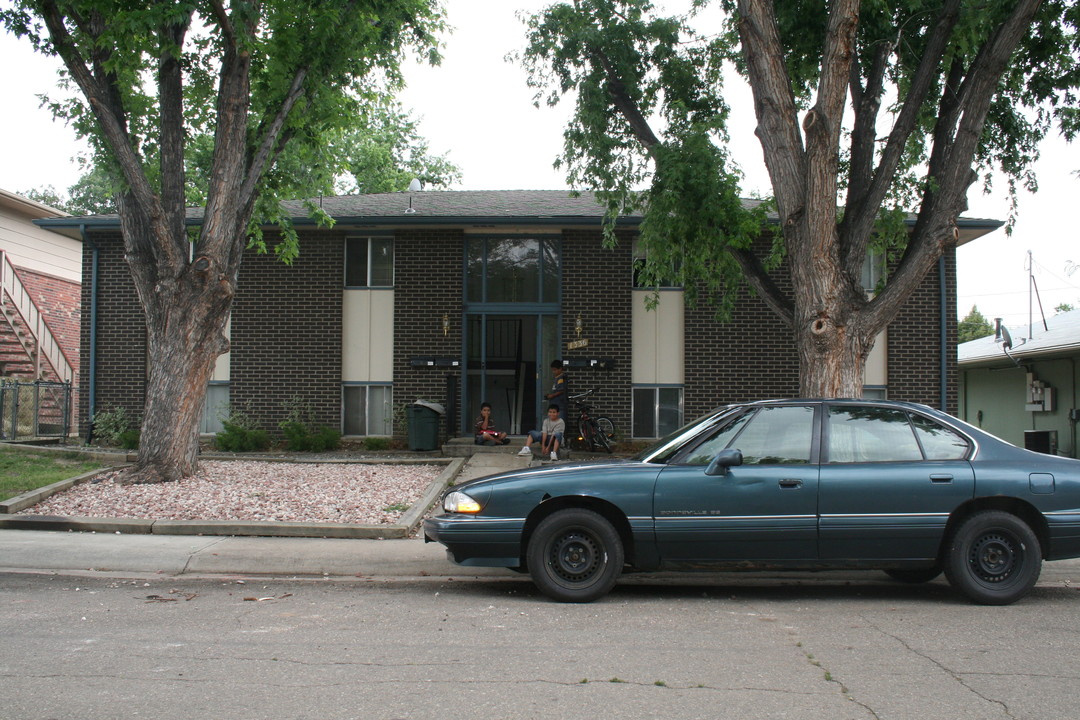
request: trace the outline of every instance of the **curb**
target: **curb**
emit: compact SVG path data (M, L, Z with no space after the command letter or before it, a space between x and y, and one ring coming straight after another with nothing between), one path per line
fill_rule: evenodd
M397 539L410 537L419 525L423 517L465 465L464 458L442 459L428 458L423 463L445 463L446 467L428 487L417 502L395 524L375 525L263 521L232 521L164 520L76 517L13 514L53 495L105 472L112 472L116 467L93 471L40 488L0 503L0 529L9 529L137 534L220 536L343 538L354 539ZM359 461L368 464L390 464L385 461ZM409 464L416 464L416 460L405 460Z

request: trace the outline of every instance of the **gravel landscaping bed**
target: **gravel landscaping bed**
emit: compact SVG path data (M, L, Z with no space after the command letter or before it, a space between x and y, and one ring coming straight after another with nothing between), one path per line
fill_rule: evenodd
M202 461L197 475L177 482L145 485L120 485L110 480L116 473L102 475L99 482L84 482L24 510L18 514L168 520L205 520L334 523L373 525L394 524L423 494L445 467L441 465L328 463L324 464L251 461Z

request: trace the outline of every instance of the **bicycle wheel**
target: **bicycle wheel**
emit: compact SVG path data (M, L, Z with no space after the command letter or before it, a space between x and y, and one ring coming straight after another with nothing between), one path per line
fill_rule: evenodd
M616 430L614 424L609 417L601 416L595 419L600 432L613 442L616 440Z
M597 449L610 453L613 451L613 441L605 431L601 429L599 422L600 418L592 420L593 428L593 441Z
M594 434L591 421L583 418L579 419L578 430L578 434L580 447L579 449L587 451L591 451L593 447L593 438Z

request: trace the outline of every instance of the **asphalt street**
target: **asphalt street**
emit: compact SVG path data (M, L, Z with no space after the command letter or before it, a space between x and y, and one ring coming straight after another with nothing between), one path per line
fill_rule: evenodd
M596 604L570 605L548 602L522 577L376 577L299 580L147 576L138 578L20 573L0 575L0 622L5 631L0 666L4 695L0 717L31 720L160 717L211 718L477 718L796 718L800 720L1049 720L1075 718L1080 599L1071 578L1079 576L1076 565L1049 574L1028 598L1010 607L979 607L962 600L941 579L923 587L897 584L874 572L809 576L759 575L629 579Z

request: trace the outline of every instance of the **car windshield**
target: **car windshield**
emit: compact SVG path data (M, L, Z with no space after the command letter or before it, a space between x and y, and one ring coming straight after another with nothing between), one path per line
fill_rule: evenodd
M731 406L725 406L698 418L675 431L639 453L632 458L634 461L662 464L666 463L686 442L711 428L735 408Z

